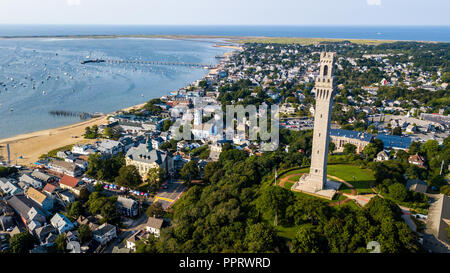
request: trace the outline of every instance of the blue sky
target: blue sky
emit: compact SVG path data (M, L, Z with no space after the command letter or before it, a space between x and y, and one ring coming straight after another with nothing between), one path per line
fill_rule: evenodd
M299 0L0 0L0 24L108 24L155 25L312 25L450 25L450 17L448 13L450 6L450 0Z

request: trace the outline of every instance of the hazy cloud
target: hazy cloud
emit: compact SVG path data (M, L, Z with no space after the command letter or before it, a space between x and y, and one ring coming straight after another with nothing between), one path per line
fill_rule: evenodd
M367 4L371 6L380 6L381 4L381 0L366 0Z
M70 6L79 6L81 4L81 0L66 0L67 5Z

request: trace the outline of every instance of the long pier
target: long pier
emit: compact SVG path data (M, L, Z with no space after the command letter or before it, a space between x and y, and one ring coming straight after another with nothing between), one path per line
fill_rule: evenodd
M216 65L204 64L193 63L177 62L154 61L137 60L133 60L111 59L103 59L99 60L100 59L93 61L83 61L82 64L93 63L97 63L118 64L129 64L150 65L159 65L174 66L178 66L195 67L200 68L211 69L216 67Z

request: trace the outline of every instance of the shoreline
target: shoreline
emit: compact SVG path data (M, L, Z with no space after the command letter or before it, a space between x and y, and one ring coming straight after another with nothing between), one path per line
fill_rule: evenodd
M104 39L127 38L153 38L181 40L186 39L223 39L225 42L242 44L248 42L261 42L269 43L278 40L288 40L292 43L306 44L310 44L312 40L314 43L323 42L332 42L349 41L355 43L366 44L370 45L373 44L377 44L399 42L435 43L450 43L450 41L439 41L417 40L386 39L374 39L352 38L338 38L316 37L287 37L279 36L281 37L258 36L231 36L209 35L144 35L134 34L112 35L97 34L93 35L34 35L12 36L0 36L0 40L15 39Z
M3 162L7 161L6 143L10 145L11 157L11 164L16 162L17 157L17 165L27 166L31 165L38 160L41 155L45 154L54 149L77 143L92 143L98 140L95 140L84 139L83 135L87 126L103 125L108 123L107 117L118 112L141 108L147 103L143 103L117 110L113 112L104 114L102 116L79 122L54 128L40 130L28 133L21 134L6 138L0 139L0 156L3 156ZM227 48L235 50L242 50L242 47L230 45L219 45L215 44L214 47L218 47ZM210 74L215 72L218 68L211 68L203 78ZM233 53L231 52L224 52L225 57ZM21 155L23 158L19 158Z

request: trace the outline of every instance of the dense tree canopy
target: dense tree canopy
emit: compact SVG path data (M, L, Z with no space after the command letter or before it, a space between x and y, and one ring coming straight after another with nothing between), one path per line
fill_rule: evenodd
M116 183L121 186L125 187L132 188L132 189L137 187L142 183L142 179L136 167L132 165L127 165L129 166L122 166L119 171L119 173L115 180Z

